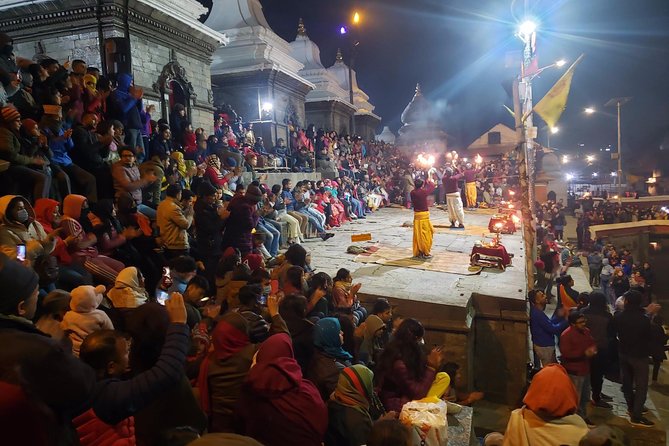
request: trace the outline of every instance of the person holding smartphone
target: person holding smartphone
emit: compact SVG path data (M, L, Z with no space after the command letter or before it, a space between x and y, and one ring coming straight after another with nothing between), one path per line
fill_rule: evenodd
M18 258L19 254L23 257L23 261L27 260L33 262L40 254L49 254L55 249L57 230L48 235L41 224L36 220L34 211L28 200L21 196L13 195L0 196L0 213L2 225L0 225L0 250L10 258Z

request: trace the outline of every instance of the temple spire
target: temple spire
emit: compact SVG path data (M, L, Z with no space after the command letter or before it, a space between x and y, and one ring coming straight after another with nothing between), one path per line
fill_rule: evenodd
M418 84L417 82L415 90L415 95L417 96L421 96L422 94L421 86L419 82Z
M342 53L341 48L339 48L337 49L336 58L336 62L343 62L343 57Z
M297 36L306 36L306 29L304 25L303 19L300 16L298 24Z

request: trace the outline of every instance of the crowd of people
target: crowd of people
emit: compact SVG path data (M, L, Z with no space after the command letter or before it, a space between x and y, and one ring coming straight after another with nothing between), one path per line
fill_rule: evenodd
M7 164L0 206L0 287L6 289L0 302L1 369L3 437L13 444L185 444L202 435L222 435L221 440L245 437L252 444L408 444L409 433L396 418L404 403L425 397L437 380L441 396L468 403L481 397L456 391L458 364L448 363L439 347L427 352L422 345L424 329L420 321L395 315L385 298L367 308L357 299L360 286L344 268L333 276L311 270L309 254L302 244L307 237L331 238L331 229L393 203L405 204L414 180L425 174L439 186L436 172L418 172L409 156L391 145L319 131L292 129L293 141L267 149L250 124L222 113L215 116L213 135L190 124L186 108L177 103L168 119L153 120L155 112L128 74L109 79L80 59L63 64L49 58L36 63L14 56L11 38L0 34L0 80L3 86L0 113L0 156ZM335 179L266 185L258 166L302 172L335 168ZM455 163L449 163L452 176L460 174Z
M660 364L666 358L667 340L655 294L656 279L654 270L648 262L635 262L629 249L616 247L599 239L575 246L568 242L561 244L566 220L562 203L549 202L541 206L540 234L543 241L536 264L536 288L529 293L530 309L530 325L536 366L544 366L560 362L576 387L578 398L578 413L588 425L587 409L589 403L597 407L611 409L610 398L602 392L604 376L616 382L621 382L632 425L640 427L648 427L654 424L644 416L647 410L644 405L648 388L649 360L653 365L652 380L657 381ZM580 293L574 289L574 281L569 272L569 268L587 266L590 284L594 291ZM624 208L606 203L601 205L598 212L592 211L579 214L579 219L592 215L605 215L607 219L625 212ZM550 300L554 298L555 310L551 317L544 312Z
M4 436L10 444L124 444L157 445L236 441L269 445L409 445L409 432L396 418L403 405L440 389L438 396L469 405L483 395L461 392L457 364L448 361L441 348L424 348L425 331L419 320L394 314L388 300L378 299L368 308L361 304L351 272L340 268L334 276L312 269L310 255L301 242L310 237L331 238L335 228L389 205L412 206L413 191L429 183L434 204L447 204L453 226L464 226L463 201L468 208L492 206L511 197L518 178L513 154L491 162L461 158L453 151L428 166L396 146L318 129L291 127L291 138L271 147L253 132L253 124L224 112L214 115L214 133L192 126L185 106L176 103L168 119L154 119L156 112L128 74L109 79L80 59L63 64L48 58L37 63L14 56L11 37L0 33L0 158L7 163L0 200L0 343L5 346L0 353L0 410ZM266 184L263 171L282 168L295 172L332 172L331 179Z

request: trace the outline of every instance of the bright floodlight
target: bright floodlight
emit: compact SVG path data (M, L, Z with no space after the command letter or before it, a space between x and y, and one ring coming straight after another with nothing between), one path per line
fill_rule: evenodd
M527 38L531 36L536 30L537 26L536 22L535 22L531 20L527 20L523 22L520 25L518 30L521 37Z
M271 112L273 108L273 104L270 102L263 102L261 106L261 110L266 113L267 113Z
M567 181L571 181L574 177L574 174L569 173L567 174L566 175L566 179Z
M595 109L591 107L588 107L584 109L584 112L587 114L591 114L595 113Z
M559 60L555 62L556 67L560 67L564 66L567 62L566 60L562 59Z
M597 172L593 172L592 175L594 177L598 177L598 173Z
M343 35L347 34L347 30L345 26L341 26L339 32L340 30L340 34Z
M550 131L553 134L557 134L559 131L560 130L559 127L552 127L551 126Z
M569 162L569 156L567 155L563 155L562 159L562 163L565 164Z
M595 160L595 156L593 155L587 155L586 157L586 161L590 163L594 161Z
M360 21L360 16L358 12L355 12L353 16L353 23L357 25Z

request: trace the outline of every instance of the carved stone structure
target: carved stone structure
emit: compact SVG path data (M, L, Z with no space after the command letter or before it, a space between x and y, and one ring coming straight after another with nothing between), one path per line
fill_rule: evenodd
M401 116L401 121L403 125L399 130L398 145L408 150L428 151L434 153L442 153L446 151L447 147L447 135L441 128L438 122L433 108L431 104L423 95L421 89L420 84L417 83L414 96L404 110Z
M356 71L352 70L351 74L353 89L353 101L355 108L355 126L357 134L368 140L374 139L377 128L381 122L381 118L374 113L375 106L369 102L369 96L358 86ZM349 79L349 69L348 65L344 63L341 51L338 49L335 62L333 66L327 69L334 76L339 84L346 92L350 92Z
M262 136L266 146L270 146L279 138L289 141L289 122L305 127L305 97L316 85L297 74L305 66L293 57L290 44L272 31L263 13L259 0L213 0L213 5L205 25L229 36L229 43L215 53L211 69L215 105L230 104L245 121L254 123L255 136Z
M160 115L153 118L167 118L173 105L178 102L184 103L194 127L203 127L209 131L213 128L210 69L211 55L227 40L223 34L212 30L197 20L208 10L195 0L100 0L96 2L81 0L53 0L48 2L14 1L0 8L0 28L14 38L16 55L37 60L44 57L51 57L62 62L68 59L82 59L112 76L121 72L129 72L134 76L135 84L145 89L145 102L157 104Z
M300 19L296 39L290 43L295 58L305 66L299 72L300 76L313 83L315 88L306 95L305 110L307 124L313 124L318 128L334 130L341 134L346 134L350 133L349 125L351 117L356 110L349 100L349 92L340 86L336 77L323 66L320 57L320 49L307 35L302 19Z

